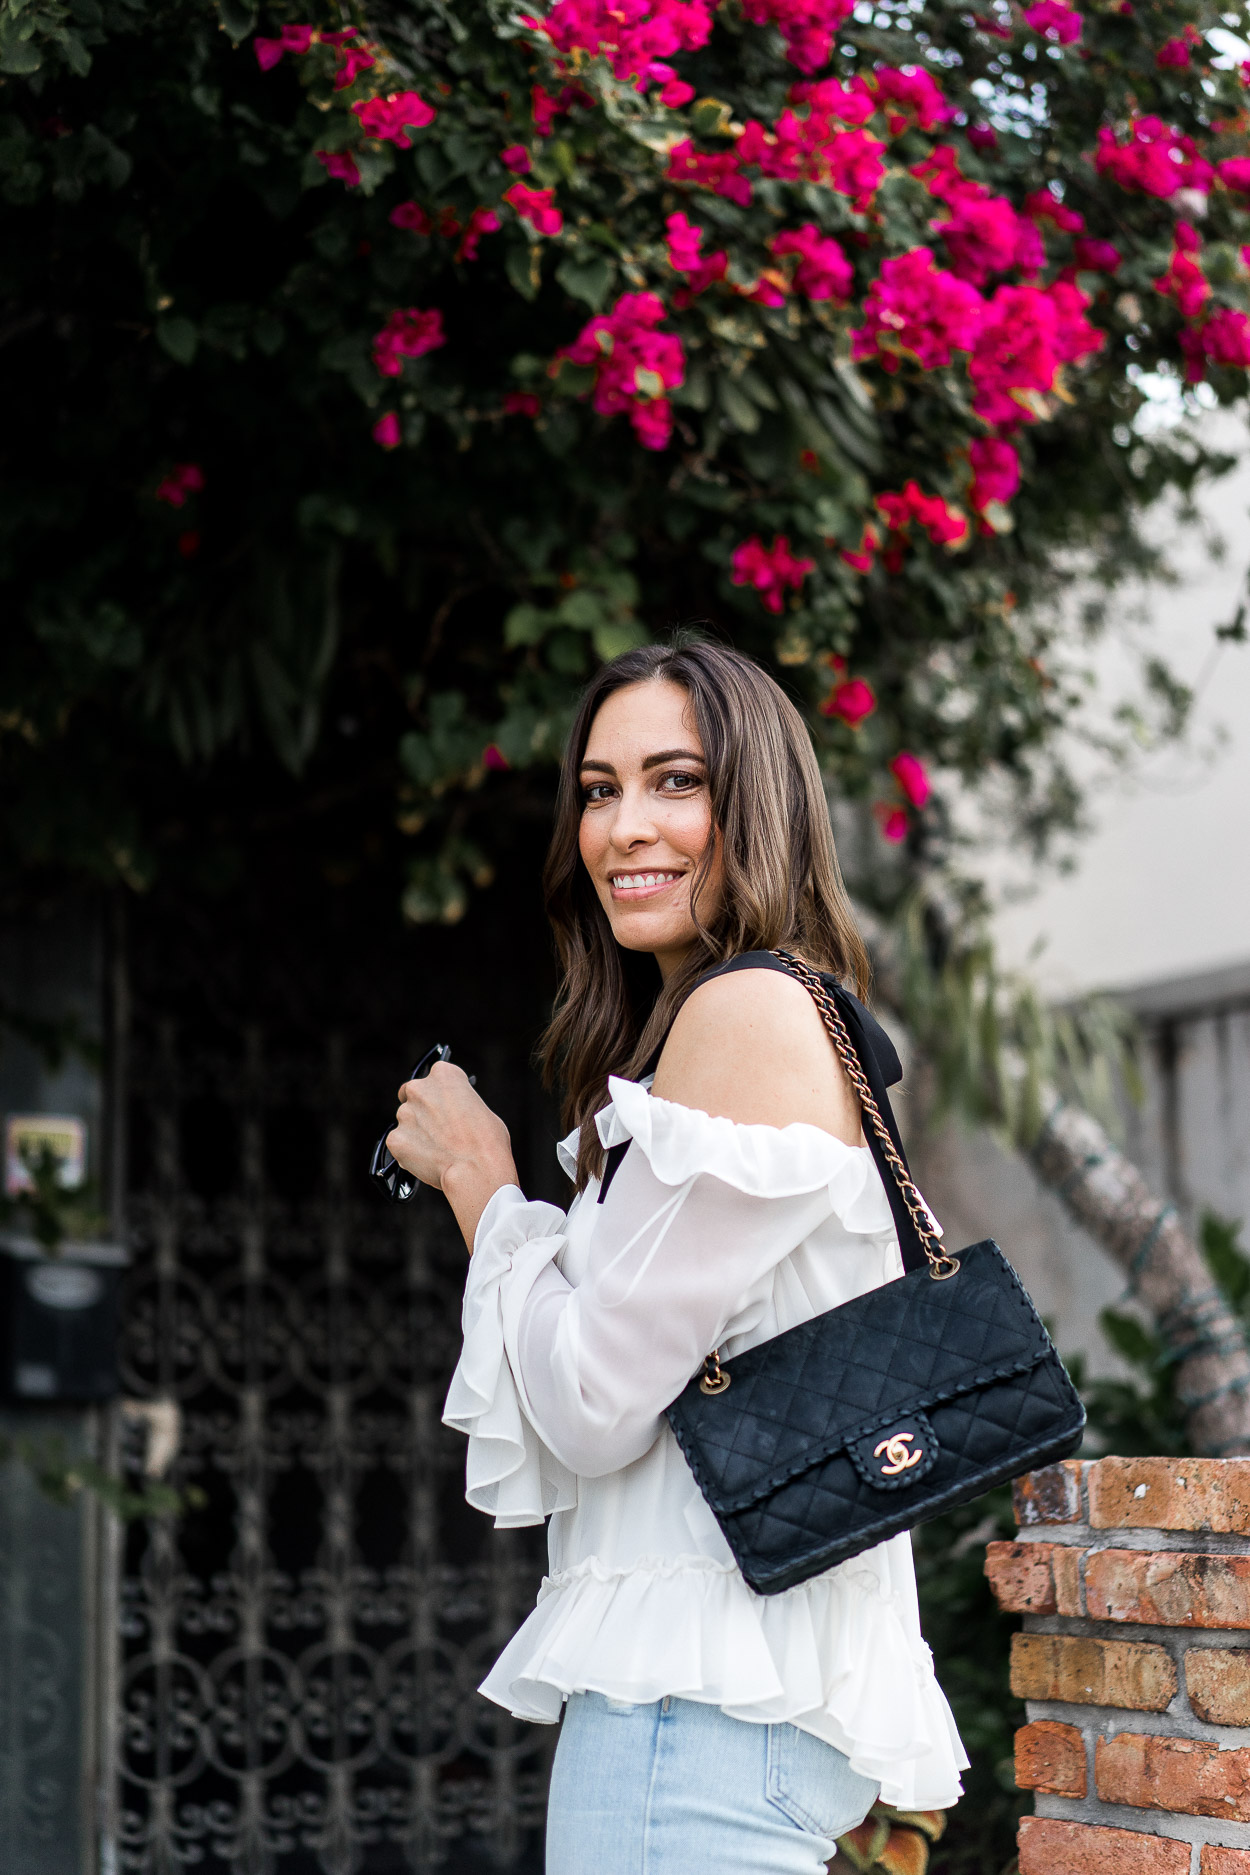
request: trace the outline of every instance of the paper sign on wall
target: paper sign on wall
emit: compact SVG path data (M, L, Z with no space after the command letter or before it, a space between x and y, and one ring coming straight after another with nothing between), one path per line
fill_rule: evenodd
M58 1184L66 1190L82 1186L86 1176L86 1126L77 1116L16 1114L7 1116L5 1126L5 1192L11 1197L34 1188L28 1162L38 1159L42 1150L49 1149L59 1162Z

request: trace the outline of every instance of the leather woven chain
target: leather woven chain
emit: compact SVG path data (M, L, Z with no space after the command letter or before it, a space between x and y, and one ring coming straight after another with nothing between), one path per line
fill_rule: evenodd
M917 1232L934 1280L945 1280L959 1272L959 1260L942 1249L941 1242L932 1229L931 1214L907 1170L884 1121L849 1036L842 1015L817 972L789 952L778 948L772 953L809 992L820 1011L832 1043L877 1138Z

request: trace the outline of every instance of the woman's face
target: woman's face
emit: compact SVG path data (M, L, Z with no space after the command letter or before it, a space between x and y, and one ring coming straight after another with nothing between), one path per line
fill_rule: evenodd
M697 937L691 906L692 880L710 839L714 842L713 864L699 897L699 912L705 923L718 911L723 889L723 868L712 821L704 753L687 692L672 681L658 679L621 688L604 701L593 720L579 773L583 802L579 849L619 945L628 950L654 952L664 978L677 966Z

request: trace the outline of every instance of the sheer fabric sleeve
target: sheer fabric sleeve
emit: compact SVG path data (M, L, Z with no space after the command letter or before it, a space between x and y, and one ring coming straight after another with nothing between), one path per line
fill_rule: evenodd
M767 1304L773 1269L833 1210L851 1231L878 1232L890 1220L879 1180L867 1150L850 1148L814 1126L743 1126L651 1097L637 1084L613 1080L600 1129L606 1145L632 1141L594 1223L585 1269L572 1284L530 1238L519 1252L524 1274L503 1282L499 1310L500 1331L521 1414L545 1451L569 1474L593 1477L615 1471L645 1454L659 1433L662 1413L713 1347L753 1326ZM485 1216L475 1256L503 1254L504 1219L489 1226Z
M519 1188L510 1185L495 1193L481 1216L467 1278L462 1311L463 1346L444 1407L443 1423L468 1435L466 1497L471 1506L493 1516L498 1528L540 1524L548 1514L576 1505L576 1479L541 1438L526 1410L524 1391L506 1347L505 1319L523 1308L530 1286L566 1245L566 1215L555 1206L527 1200Z

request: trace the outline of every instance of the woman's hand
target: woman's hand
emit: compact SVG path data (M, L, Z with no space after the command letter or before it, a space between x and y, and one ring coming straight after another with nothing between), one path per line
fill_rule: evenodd
M400 1090L396 1125L385 1141L388 1149L400 1165L447 1196L471 1254L478 1221L490 1198L501 1188L518 1182L507 1128L476 1093L462 1069L450 1063L436 1062L426 1077L405 1083Z

